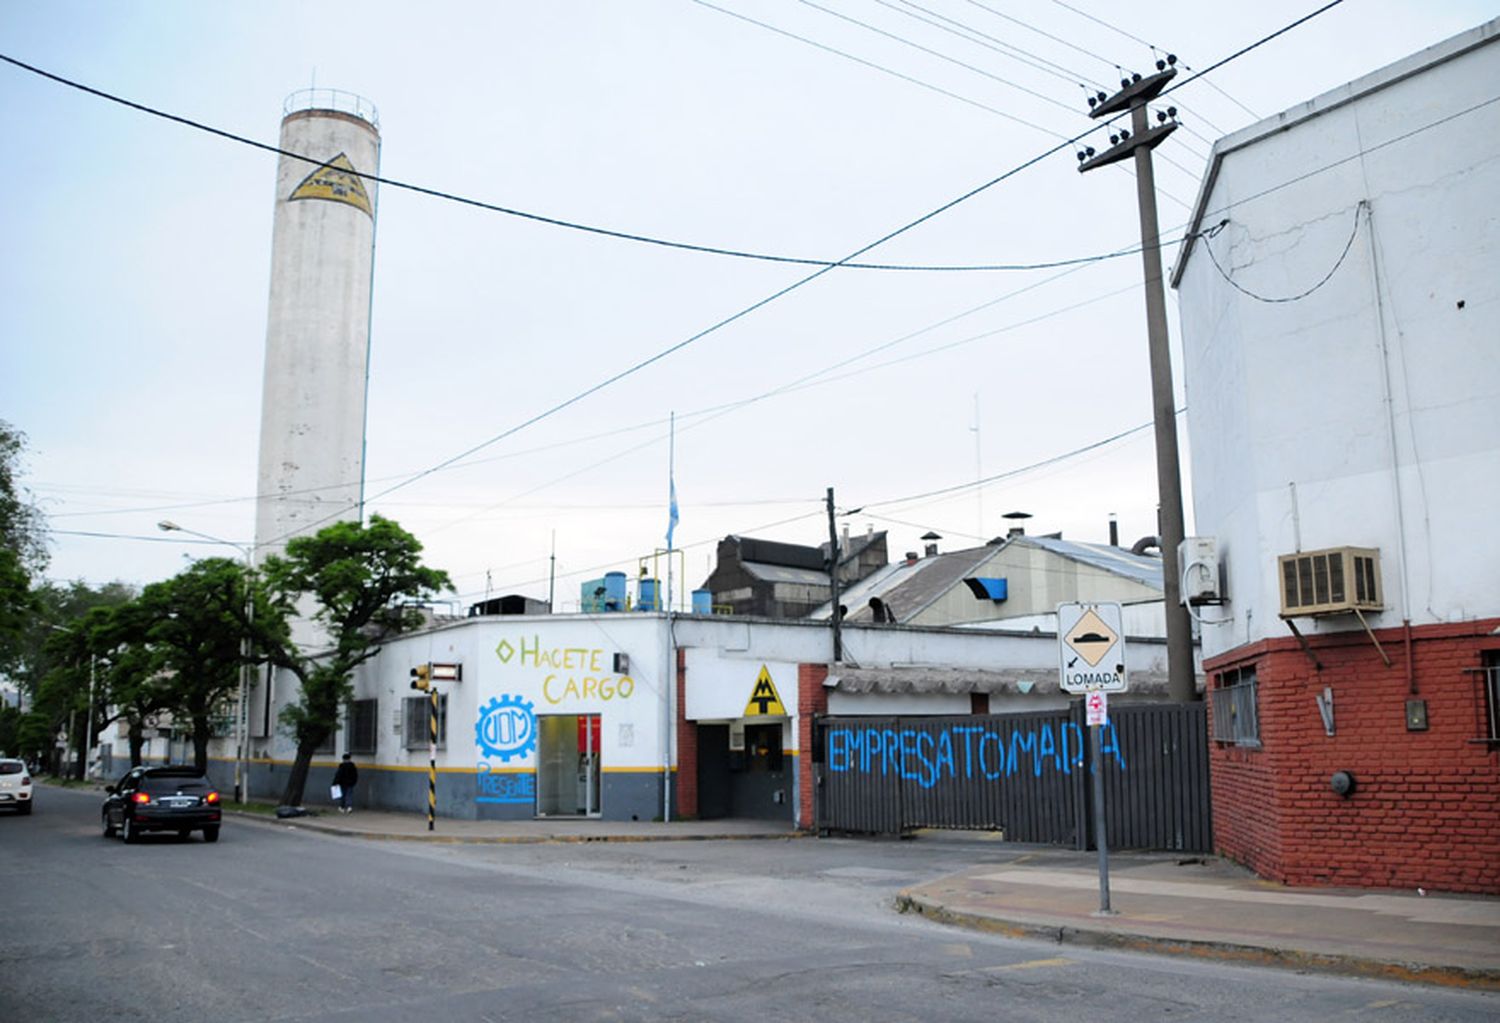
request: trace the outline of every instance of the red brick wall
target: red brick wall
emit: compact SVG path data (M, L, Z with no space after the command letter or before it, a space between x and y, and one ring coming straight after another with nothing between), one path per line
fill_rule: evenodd
M1361 631L1307 637L1320 671L1291 636L1240 648L1205 664L1207 674L1253 664L1257 672L1260 749L1210 743L1215 840L1220 852L1265 876L1290 884L1411 888L1500 894L1500 750L1476 739L1485 732L1485 703L1479 674L1463 669L1479 667L1483 651L1500 649L1499 618L1486 621L1411 628L1381 630L1375 634L1392 663L1385 665L1370 638ZM1428 731L1407 731L1404 705L1409 698L1427 701ZM1327 736L1314 697L1328 687L1333 690L1335 735ZM1358 787L1347 799L1332 792L1329 779L1339 769L1353 773Z
M698 811L698 786L697 725L686 720L685 711L686 679L686 648L677 648L676 653L676 722L677 762L675 794L676 818L696 818Z
M798 692L797 701L799 754L797 758L798 783L797 787L798 799L796 822L799 828L814 827L814 796L815 788L813 744L814 718L827 713L828 698L824 682L828 675L828 666L821 664L799 664L798 669Z

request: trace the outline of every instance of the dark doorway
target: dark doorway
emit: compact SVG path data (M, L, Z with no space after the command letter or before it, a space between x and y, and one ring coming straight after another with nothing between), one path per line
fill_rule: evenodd
M700 724L697 728L698 770L698 815L700 819L715 819L730 816L730 773L729 728L727 724L712 725Z
M747 724L744 729L744 750L737 765L731 756L731 799L734 816L762 819L792 819L792 805L789 776L786 768L783 747L783 723L779 720L766 724Z

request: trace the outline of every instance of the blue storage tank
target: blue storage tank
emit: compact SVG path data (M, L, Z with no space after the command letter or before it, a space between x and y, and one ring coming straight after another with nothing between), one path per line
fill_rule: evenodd
M697 589L692 591L691 598L692 614L712 615L712 591L705 589Z
M659 610L658 595L658 580L643 576L638 583L638 599L637 610L644 611L654 611Z
M608 572L604 577L606 591L604 611L623 611L626 605L627 591L627 575L623 572Z

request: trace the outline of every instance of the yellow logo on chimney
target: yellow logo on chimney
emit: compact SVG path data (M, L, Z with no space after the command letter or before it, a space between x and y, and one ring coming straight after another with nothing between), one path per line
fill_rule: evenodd
M341 152L337 157L319 166L294 189L287 201L318 199L344 203L355 207L373 217L372 206L363 182L347 156Z

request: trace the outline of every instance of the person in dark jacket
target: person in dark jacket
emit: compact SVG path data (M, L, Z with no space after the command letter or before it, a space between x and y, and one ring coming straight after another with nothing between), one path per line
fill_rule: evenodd
M349 753L345 753L335 772L332 784L339 789L338 802L339 812L347 814L353 811L353 793L358 781L358 770Z

